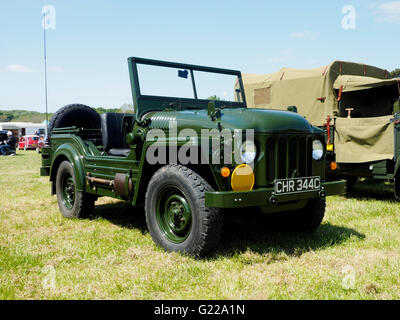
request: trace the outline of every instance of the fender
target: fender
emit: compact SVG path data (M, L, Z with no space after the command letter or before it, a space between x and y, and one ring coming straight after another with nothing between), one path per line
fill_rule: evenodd
M140 162L139 170L139 174L137 178L136 186L134 192L134 196L132 201L132 205L136 205L139 197L139 192L145 192L146 190L142 191L141 186L145 184L142 183L143 176L143 172L145 169L147 163L146 158L146 154L149 147L155 142L151 140L146 140L143 145ZM225 187L219 175L215 173L214 167L210 161L207 165L210 171L212 178L214 178L214 183L218 186L219 190L225 190ZM184 145L187 145L187 141L176 141L176 146L178 149ZM166 139L166 144L170 143ZM201 150L199 150L200 155Z
M76 147L70 143L65 143L58 146L52 157L50 176L54 178L54 184L57 171L59 165L58 160L59 162L60 157L67 158L71 164L73 168L75 176L76 182L76 189L81 192L85 192L85 186L86 184L84 179L85 175L83 163L83 156L81 156Z

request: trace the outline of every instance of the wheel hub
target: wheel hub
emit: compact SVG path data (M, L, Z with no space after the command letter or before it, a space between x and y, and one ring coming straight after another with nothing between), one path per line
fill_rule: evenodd
M73 207L75 200L75 185L72 177L70 175L69 177L65 179L65 181L63 191L63 198L65 206L69 209L70 209Z
M176 243L180 243L186 240L190 232L191 224L191 210L188 202L183 194L175 187L168 187L162 194L157 204L157 219L160 227L165 236L171 241Z

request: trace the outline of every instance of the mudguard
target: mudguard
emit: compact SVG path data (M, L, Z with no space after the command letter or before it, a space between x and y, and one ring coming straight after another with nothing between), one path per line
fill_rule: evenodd
M85 174L83 162L82 158L80 155L81 153L72 144L68 143L64 143L59 146L58 147L52 157L51 169L50 176L52 177L56 177L57 172L59 165L62 161L59 159L67 159L71 164L73 168L76 180L76 189L81 192L85 192Z

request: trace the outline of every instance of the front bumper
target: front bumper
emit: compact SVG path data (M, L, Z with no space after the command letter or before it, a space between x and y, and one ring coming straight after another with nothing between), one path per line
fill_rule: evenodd
M262 206L271 205L275 206L300 200L304 200L318 198L325 198L326 196L337 195L341 195L347 193L347 188L346 181L342 180L343 181L326 182L321 184L321 191L315 191L302 193L275 195L273 188L267 188L259 189L247 192L206 192L205 199L205 206L212 208L240 208Z

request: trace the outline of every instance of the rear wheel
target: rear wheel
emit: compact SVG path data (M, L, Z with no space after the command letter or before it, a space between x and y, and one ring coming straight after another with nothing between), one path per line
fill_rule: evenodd
M170 165L162 168L154 174L148 186L145 203L146 220L150 234L155 242L166 250L182 252L193 256L197 258L205 256L208 252L216 246L219 241L222 230L222 217L220 213L217 209L209 208L205 207L205 192L212 190L210 186L204 179L188 168L180 165Z
M76 178L71 164L69 161L65 161L60 164L57 172L56 183L56 189L57 197L59 208L63 216L67 218L76 218L85 217L91 214L94 208L95 197L89 194L86 194L76 189Z

